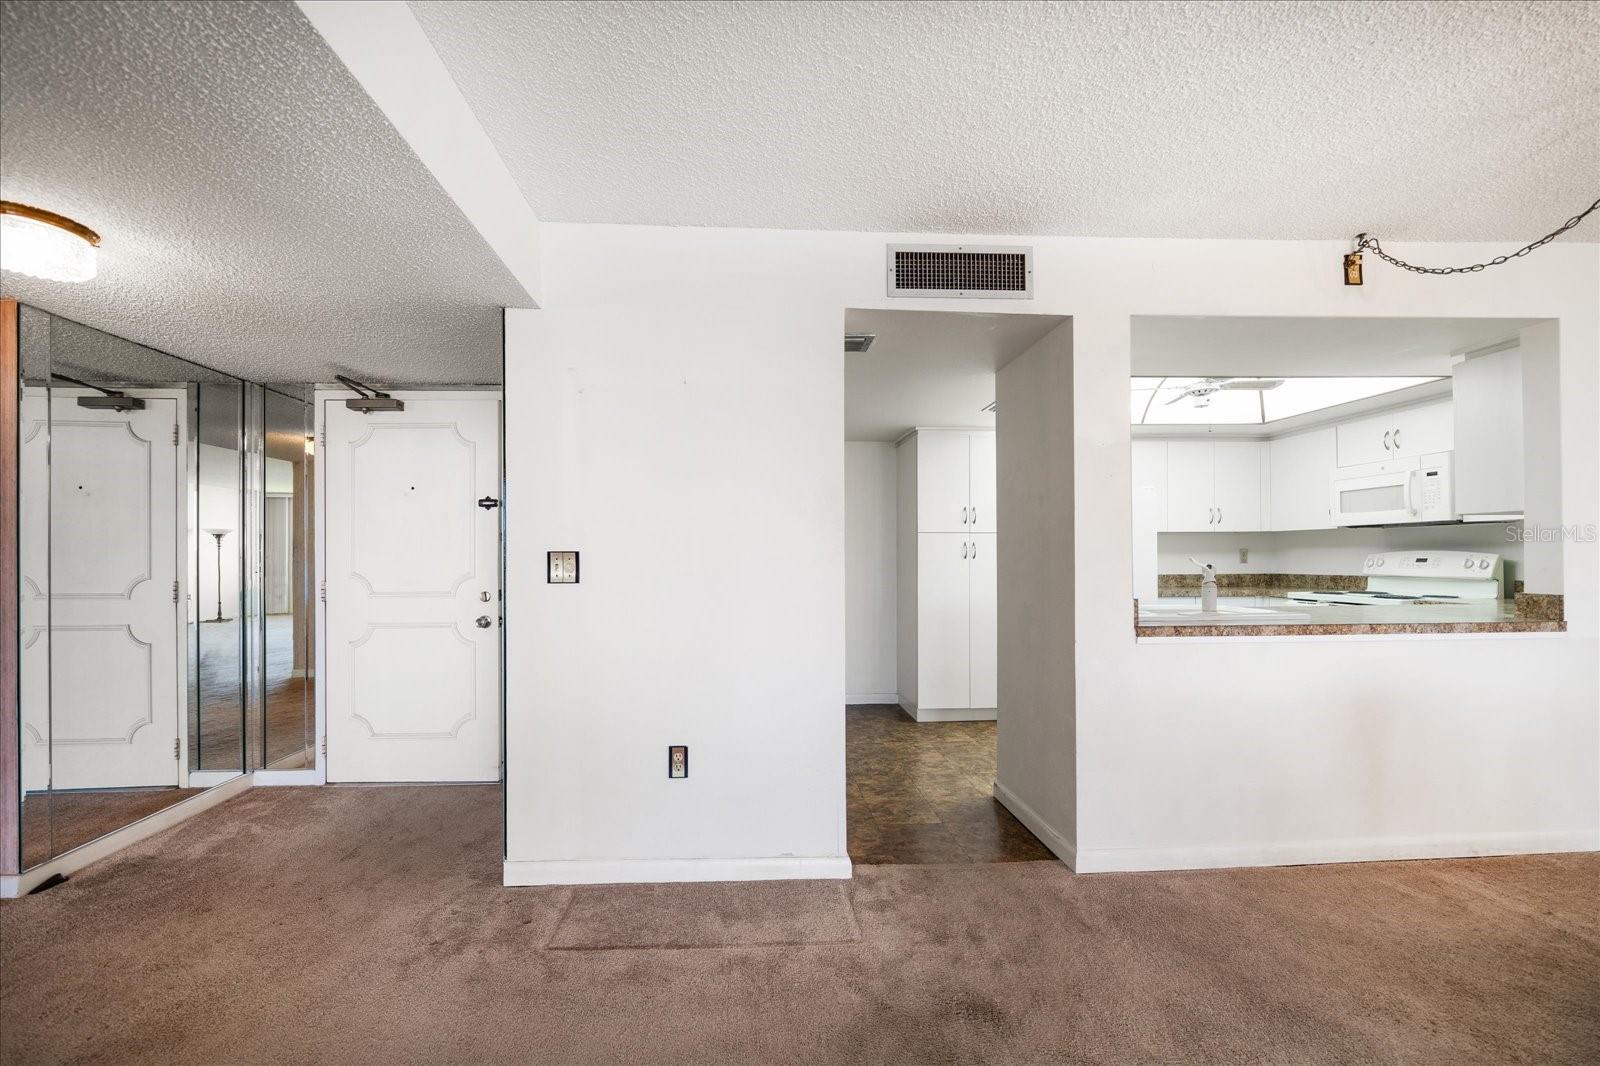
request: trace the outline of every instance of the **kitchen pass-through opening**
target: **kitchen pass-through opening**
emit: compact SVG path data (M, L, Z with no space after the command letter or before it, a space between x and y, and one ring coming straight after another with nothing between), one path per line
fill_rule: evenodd
M1539 541L1539 529L1560 523L1559 479L1547 476L1559 440L1556 323L1521 319L1386 318L1370 319L1135 317L1132 324L1130 400L1134 584L1140 632L1147 635L1259 635L1380 631L1401 626L1442 632L1510 629L1559 624L1560 552Z

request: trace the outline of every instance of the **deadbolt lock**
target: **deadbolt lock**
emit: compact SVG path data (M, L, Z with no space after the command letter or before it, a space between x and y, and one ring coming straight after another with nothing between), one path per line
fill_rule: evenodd
M475 623L479 629L485 629L490 628L493 623L489 615L478 616Z

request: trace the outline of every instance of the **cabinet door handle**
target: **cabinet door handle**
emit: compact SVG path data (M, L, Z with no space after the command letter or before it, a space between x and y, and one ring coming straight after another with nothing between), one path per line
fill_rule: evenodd
M1387 452L1391 451L1391 445L1390 441L1393 431L1387 431L1384 436L1384 447Z
M975 542L971 545L971 558L974 559L977 557L977 546Z
M1393 432L1394 447L1397 452L1401 447L1401 442L1400 429L1396 428Z
M968 524L968 517L969 507L963 507L962 510L963 516L962 520L963 524Z
M1218 507L1216 512L1217 516L1216 521L1219 526L1222 522L1222 517L1223 513L1222 508Z
M971 521L975 526L977 519L977 511L975 506L971 508Z
M968 546L966 542L963 542L962 549L962 558L965 559L968 557Z
M1215 508L1211 507L1208 507L1208 525L1211 525L1215 523Z

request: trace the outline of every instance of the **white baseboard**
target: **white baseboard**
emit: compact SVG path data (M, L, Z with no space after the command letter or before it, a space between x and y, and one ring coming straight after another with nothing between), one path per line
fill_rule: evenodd
M188 787L209 789L240 776L238 771L226 770L228 771L192 771L187 774Z
M974 721L997 721L997 708L946 708L938 709L920 708L913 704L908 706L902 703L901 710L916 721L923 723Z
M847 705L898 705L900 701L898 694L888 693L875 693L871 694L846 694L845 701Z
M1348 839L1252 845L1160 848L1113 848L1080 850L1075 868L1079 873L1153 871L1294 865L1574 852L1600 850L1600 837L1592 830L1519 832L1515 833Z
M1066 865L1075 871L1080 871L1078 853L1074 844L1050 825L1034 810L997 780L993 784L993 793L995 798Z
M848 857L780 857L737 859L629 860L505 860L503 867L503 884L507 886L569 885L629 883L703 882L765 880L848 879L852 877L852 864Z
M135 843L176 825L252 787L253 775L236 773L227 781L201 794L174 804L17 875L0 875L0 898L14 898L26 894L55 874L66 876Z

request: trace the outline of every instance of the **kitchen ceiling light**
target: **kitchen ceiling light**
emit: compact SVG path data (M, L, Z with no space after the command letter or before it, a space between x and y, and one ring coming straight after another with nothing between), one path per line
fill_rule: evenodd
M82 282L95 278L97 270L97 249L101 240L98 234L74 220L43 209L9 201L0 201L0 269L48 280L64 282Z

